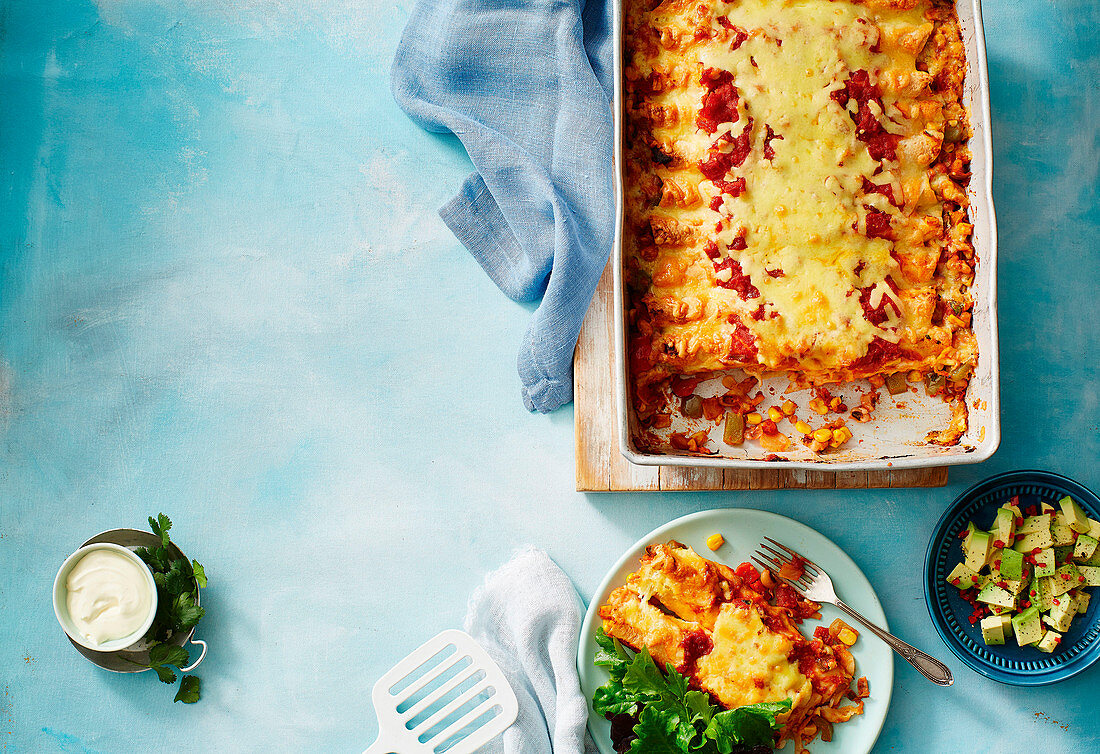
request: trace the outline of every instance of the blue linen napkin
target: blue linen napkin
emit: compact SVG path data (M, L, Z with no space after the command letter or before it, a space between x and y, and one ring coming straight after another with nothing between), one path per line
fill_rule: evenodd
M572 357L583 318L610 252L614 223L611 94L611 2L596 0L418 0L412 12L394 59L391 84L396 101L417 124L428 131L455 134L462 142L476 168L456 196L440 210L440 216L506 295L519 302L540 301L523 339L517 363L527 410L551 411L572 400Z

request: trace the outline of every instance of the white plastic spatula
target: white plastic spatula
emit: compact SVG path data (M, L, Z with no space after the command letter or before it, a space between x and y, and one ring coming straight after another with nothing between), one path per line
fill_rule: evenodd
M470 754L508 728L515 720L518 710L517 698L499 667L473 638L460 630L446 630L418 647L381 678L373 687L372 698L379 724L379 738L363 754Z

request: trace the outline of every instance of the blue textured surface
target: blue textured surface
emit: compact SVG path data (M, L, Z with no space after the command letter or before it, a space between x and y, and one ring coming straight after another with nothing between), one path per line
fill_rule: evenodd
M1000 266L1004 442L985 465L953 469L948 489L586 496L573 492L573 415L529 416L520 403L514 357L531 310L505 299L435 214L471 170L455 139L423 134L402 115L388 94L388 67L410 2L214 0L0 0L0 748L11 751L243 750L356 751L374 739L375 721L366 695L374 679L421 640L460 622L470 590L515 548L533 542L546 548L588 597L620 553L644 533L681 514L715 506L750 506L787 514L816 528L847 551L875 585L898 635L945 658L958 680L941 691L898 662L894 701L876 752L990 751L994 741L1038 741L1047 752L1100 751L1095 716L1100 684L1097 667L1058 685L1033 690L1003 686L966 669L937 637L924 605L921 568L928 535L951 498L986 475L1021 467L1051 468L1100 489L1100 339L1095 312L1100 263L1096 47L1100 8L1090 0L986 3L1002 261ZM48 588L59 562L86 537L108 528L139 525L157 509L172 515L180 544L209 567L203 702L185 708L151 677L110 675L83 661L66 642L52 615Z
M1020 470L994 476L965 491L948 507L932 533L925 561L925 595L936 630L959 659L975 670L995 680L1016 685L1035 686L1057 683L1084 671L1100 658L1100 608L1091 602L1084 615L1077 615L1054 653L1045 654L1032 647L1020 647L1011 636L1003 646L986 646L980 627L967 621L973 609L946 580L949 573L963 558L959 533L972 521L980 527L991 528L997 509L1016 498L1022 511L1045 502L1057 506L1057 501L1069 494L1093 520L1100 518L1100 499L1090 490L1060 475L1040 471Z

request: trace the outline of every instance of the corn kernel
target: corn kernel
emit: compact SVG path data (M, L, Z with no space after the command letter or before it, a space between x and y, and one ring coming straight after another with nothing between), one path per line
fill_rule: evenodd
M795 429L803 435L808 435L812 432L812 428L808 424L803 421L798 421L795 425Z
M812 410L820 415L824 415L829 411L824 401L819 398L816 398L810 401L809 406Z
M946 322L956 328L960 328L964 327L962 320L958 317L952 314L948 315L944 318Z
M748 424L753 426L758 425L763 421L763 416L758 413L754 412L746 415L746 420Z
M725 541L723 536L719 533L715 533L706 539L706 545L711 551L715 551L723 545Z
M810 448L813 452L818 453L824 451L828 446L829 448L829 443L824 441L819 441L815 439L810 443Z
M838 396L831 399L829 406L833 411L837 411L842 403L842 399Z
M797 407L795 403L790 400L786 400L782 405L782 409L783 413L789 416L793 414Z
M833 433L827 428L820 428L815 430L813 434L814 439L819 442L826 443L832 439Z
M846 427L842 427L837 429L833 430L833 440L841 444L852 438L852 432Z
M768 415L771 420L777 422L781 421L784 417L783 412L777 407L773 406L768 408Z
M922 381L922 376L920 371L916 370L911 370L907 376L909 382L918 382Z
M843 643L848 646L852 646L858 638L858 634L853 630L849 628L844 628L837 634L837 638Z

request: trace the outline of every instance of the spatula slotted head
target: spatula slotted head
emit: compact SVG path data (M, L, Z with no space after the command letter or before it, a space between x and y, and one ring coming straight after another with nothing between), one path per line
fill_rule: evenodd
M379 720L379 739L367 752L371 754L469 754L500 734L514 722L518 711L517 699L501 670L483 649L466 633L456 630L447 630L421 645L381 678L372 689L372 700Z

